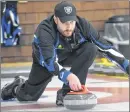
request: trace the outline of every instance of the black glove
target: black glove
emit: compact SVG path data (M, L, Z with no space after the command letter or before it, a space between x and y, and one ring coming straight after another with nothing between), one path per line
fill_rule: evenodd
M125 59L122 65L123 68L128 75L129 75L129 66L130 68L129 60L127 59Z
M129 76L130 72L130 68L129 70L130 66L128 65L126 69L126 72Z

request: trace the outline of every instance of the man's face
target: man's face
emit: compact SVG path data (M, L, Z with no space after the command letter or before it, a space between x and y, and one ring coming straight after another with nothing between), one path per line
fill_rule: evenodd
M63 36L67 37L71 36L75 28L76 22L77 21L68 21L64 23L63 24L57 16L56 19L57 23L56 21L57 27L59 31Z

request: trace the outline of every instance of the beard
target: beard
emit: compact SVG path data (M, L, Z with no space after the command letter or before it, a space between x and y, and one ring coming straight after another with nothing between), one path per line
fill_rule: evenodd
M64 30L64 31L60 28L58 26L58 30L63 36L68 37L70 37L74 31L75 30Z

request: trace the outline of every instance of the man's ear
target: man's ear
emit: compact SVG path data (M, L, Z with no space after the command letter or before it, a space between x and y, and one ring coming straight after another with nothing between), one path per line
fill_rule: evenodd
M53 19L54 17L54 21L57 25L57 19L55 15L54 15Z

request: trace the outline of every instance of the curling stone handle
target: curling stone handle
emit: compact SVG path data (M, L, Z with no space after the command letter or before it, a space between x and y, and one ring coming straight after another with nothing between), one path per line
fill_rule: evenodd
M86 85L82 85L82 90L78 91L71 91L68 93L66 94L86 94L91 92L84 86Z

